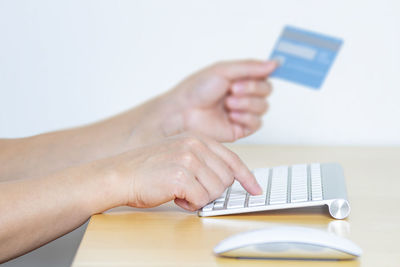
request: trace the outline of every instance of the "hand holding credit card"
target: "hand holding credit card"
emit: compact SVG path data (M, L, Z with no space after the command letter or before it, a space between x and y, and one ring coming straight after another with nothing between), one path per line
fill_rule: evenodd
M279 61L280 67L269 77L275 77L313 88L319 90L330 69L337 54L340 49L343 42L341 39L304 30L290 26L286 26L280 36L269 59Z

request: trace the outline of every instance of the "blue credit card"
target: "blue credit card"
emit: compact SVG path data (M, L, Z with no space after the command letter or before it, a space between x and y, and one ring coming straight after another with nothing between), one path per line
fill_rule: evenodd
M332 65L335 58L343 43L341 39L305 30L290 26L286 26L280 36L269 59L274 59L280 61L280 66L270 76L275 77L310 87L319 90L328 72Z

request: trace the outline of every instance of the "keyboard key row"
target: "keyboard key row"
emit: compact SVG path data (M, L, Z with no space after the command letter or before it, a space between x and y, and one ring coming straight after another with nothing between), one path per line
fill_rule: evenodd
M271 180L271 188L269 204L273 205L274 204L282 204L287 202L287 195L288 173L288 168L285 166L274 167L273 170Z
M321 173L320 164L311 164L310 168L311 176L311 196L313 201L321 200L323 199L322 192L322 188Z
M322 190L321 173L320 164L314 164L309 165L304 164L299 164L291 166L281 166L270 169L266 168L261 168L253 170L253 174L260 185L262 189L262 194L255 196L249 195L236 179L228 191L228 189L217 199L213 202L203 207L203 211L208 211L222 209L233 209L266 205L284 204L289 202L293 203L311 200L315 201L323 199Z
M307 165L303 164L299 165L293 165L291 169L291 192L290 196L291 198L291 202L300 202L307 201L308 199L308 180Z

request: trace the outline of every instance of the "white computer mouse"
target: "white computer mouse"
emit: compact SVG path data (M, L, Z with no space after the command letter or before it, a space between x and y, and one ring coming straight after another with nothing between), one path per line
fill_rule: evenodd
M331 260L354 259L362 254L362 249L348 239L320 230L302 227L272 227L240 233L227 238L219 243L214 249L214 253L219 256L241 258L269 258L292 259L318 259Z

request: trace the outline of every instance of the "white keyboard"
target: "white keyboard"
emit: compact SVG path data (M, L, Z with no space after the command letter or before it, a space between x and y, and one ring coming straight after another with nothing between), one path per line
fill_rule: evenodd
M327 163L323 164L315 163L310 164L300 164L289 166L279 166L271 168L261 168L253 170L253 173L263 190L261 195L253 196L248 194L236 180L221 196L198 211L198 216L212 216L281 209L328 205L331 216L337 219L342 219L347 217L350 212L350 208L347 197L343 171L340 165L335 163Z

